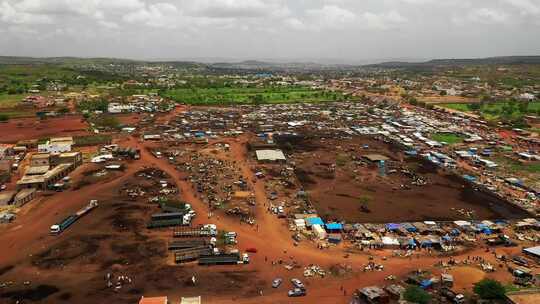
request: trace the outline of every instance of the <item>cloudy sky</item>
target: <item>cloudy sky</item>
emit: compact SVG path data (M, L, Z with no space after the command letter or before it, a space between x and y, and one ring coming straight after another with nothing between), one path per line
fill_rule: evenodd
M354 62L365 60L399 58L454 58L508 55L540 55L540 0L0 0L0 55L111 57L146 59L218 58L245 59L335 59Z

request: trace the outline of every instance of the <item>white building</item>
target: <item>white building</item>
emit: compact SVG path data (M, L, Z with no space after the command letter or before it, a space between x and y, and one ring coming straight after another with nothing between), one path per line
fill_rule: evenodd
M108 112L111 113L116 113L129 112L133 110L133 106L128 104L113 103L109 103L108 106Z
M535 97L533 94L529 93L522 93L524 94L520 94L518 98L523 101L532 101L536 98Z
M280 150L257 150L256 152L257 160L260 161L266 162L279 161L285 161L286 159L284 153Z

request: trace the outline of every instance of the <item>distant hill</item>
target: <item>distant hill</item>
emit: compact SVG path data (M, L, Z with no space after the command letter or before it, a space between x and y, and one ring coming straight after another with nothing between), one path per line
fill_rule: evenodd
M431 68L441 66L453 66L476 65L506 65L529 64L540 64L540 56L506 56L502 57L494 57L471 59L438 59L422 62L385 62L377 64L365 65L365 67L396 68Z
M343 71L350 70L354 71L366 68L404 68L416 70L426 70L438 67L475 65L506 65L529 64L540 64L540 56L511 56L469 59L438 59L421 62L395 61L391 61L374 64L363 65L345 64L325 64L313 62L279 62L252 60L233 62L204 63L193 61L164 60L160 61L151 61L113 58L89 58L67 57L49 57L44 58L32 57L0 56L0 64L56 64L73 66L95 64L115 64L138 65L153 65L164 64L182 68L202 70L221 71L308 71Z
M6 56L0 56L0 64L69 64L84 63L89 64L94 63L99 64L116 63L120 63L137 62L132 60L127 59L109 58L89 58L67 57L28 57Z

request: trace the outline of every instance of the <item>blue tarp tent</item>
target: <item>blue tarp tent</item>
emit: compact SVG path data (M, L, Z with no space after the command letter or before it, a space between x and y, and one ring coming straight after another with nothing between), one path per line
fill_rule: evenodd
M404 152L406 153L404 154L411 156L415 156L417 155L417 151L415 150L409 150Z
M322 219L318 217L314 217L310 218L306 218L305 220L308 226L317 225L325 226L324 225L324 223Z
M343 229L343 228L342 224L338 223L330 223L326 224L326 226L327 231L328 230L335 231L339 231Z
M432 242L429 240L424 240L420 242L421 247L430 247L432 246Z
M337 244L341 242L342 240L341 235L337 234L330 234L328 237L328 241L331 243Z
M405 229L409 232L416 232L417 230L417 228L413 225L410 223L404 223L403 222L402 227Z
M476 177L468 175L463 175L463 178L468 181L471 182L472 182L476 181Z
M398 230L400 227L400 225L395 223L388 223L390 224L386 224L386 229L391 231L396 230Z
M451 235L456 236L460 235L461 234L460 230L459 230L456 228L455 228L451 230Z
M420 286L422 289L426 289L432 286L433 282L431 280L427 279L428 280L424 280L420 282Z

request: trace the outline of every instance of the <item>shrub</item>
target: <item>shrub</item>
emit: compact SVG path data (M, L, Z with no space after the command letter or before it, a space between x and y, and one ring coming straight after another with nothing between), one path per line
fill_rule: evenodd
M412 285L406 288L403 297L404 295L405 301L406 300L413 303L423 304L427 304L429 303L431 299L431 295L419 287L417 286L412 286Z
M505 289L503 285L499 282L495 280L491 279L484 279L475 284L473 291L481 298L486 299L492 300L499 299L505 299Z

